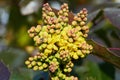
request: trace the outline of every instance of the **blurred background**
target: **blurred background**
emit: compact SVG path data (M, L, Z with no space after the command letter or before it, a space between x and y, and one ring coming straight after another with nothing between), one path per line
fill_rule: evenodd
M60 9L60 6L64 3L68 3L70 11L72 11L74 15L75 14L81 10L83 8L87 8L88 10L89 15L88 16L88 20L87 24L89 25L91 30L90 30L88 39L92 39L97 42L106 47L111 48L120 48L120 0L0 0L0 61L6 65L4 66L7 66L9 71L10 71L10 80L49 80L49 77L47 72L37 71L33 71L29 69L25 66L24 62L29 56L34 54L37 51L34 47L34 43L30 37L28 35L27 30L32 26L36 26L37 24L41 24L41 14L41 9L43 4L48 2L51 6L51 7L56 9ZM75 66L71 74L78 76L80 80L120 80L120 70L113 65L104 61L100 58L91 54L92 55L90 55L84 59L75 62ZM115 51L111 50L118 56L120 56L120 50ZM4 75L9 78L6 74L7 72L4 73L0 72L0 77ZM0 80L9 80L4 78L3 76ZM0 68L2 68L1 65Z

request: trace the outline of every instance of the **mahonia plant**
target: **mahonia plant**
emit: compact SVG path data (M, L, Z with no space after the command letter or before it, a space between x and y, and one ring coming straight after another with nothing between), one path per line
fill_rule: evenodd
M35 42L36 48L37 46L39 50L36 55L33 56L28 58L25 63L27 66L27 67L32 69L36 71L36 70L40 70L49 71L52 80L78 80L78 78L73 76L70 76L69 73L71 72L74 65L73 60L76 60L80 58L84 58L87 55L92 51L93 47L86 42L86 37L88 36L89 28L86 24L87 18L87 11L84 7L75 17L74 15L74 19L71 23L70 25L69 21L69 17L68 19L69 13L68 4L64 3L61 7L61 9L59 10L57 15L56 16L49 4L47 3L43 5L42 11L42 15L43 23L40 25L35 26L37 27L31 27L28 31L29 35Z

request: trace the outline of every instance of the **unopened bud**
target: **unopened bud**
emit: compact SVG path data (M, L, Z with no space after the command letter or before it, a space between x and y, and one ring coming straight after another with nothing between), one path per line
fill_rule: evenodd
M33 69L33 70L37 71L35 70L38 70L38 66L34 66Z
M81 23L80 21L80 26L86 25L85 24L85 22L83 20Z
M25 63L26 65L30 64L30 61L25 61Z
M77 24L76 20L75 22L74 20L72 23L73 26L76 26Z

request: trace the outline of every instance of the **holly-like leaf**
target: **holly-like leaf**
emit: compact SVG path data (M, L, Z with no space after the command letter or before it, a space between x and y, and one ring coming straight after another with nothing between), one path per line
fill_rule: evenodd
M3 63L3 62L0 61L0 80L9 80L10 75L10 71L8 69Z
M104 14L107 19L115 26L119 29L120 29L120 9L118 8L107 8L104 10Z
M109 50L108 48L104 47L101 45L91 40L87 41L92 45L93 45L93 53L92 54L97 56L110 63L114 65L119 68L120 68L120 56L118 56Z

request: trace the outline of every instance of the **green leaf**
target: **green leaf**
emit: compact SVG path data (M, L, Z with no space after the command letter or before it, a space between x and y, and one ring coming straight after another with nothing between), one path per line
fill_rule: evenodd
M109 74L111 74L114 75L113 73L112 73L108 74L100 68L98 64L94 62L86 60L85 61L83 64L84 65L79 66L75 66L74 69L73 69L76 74L74 74L78 76L80 80L114 80L113 76L112 78L111 75ZM114 70L112 68L109 69Z
M104 10L104 14L107 19L115 26L119 29L120 29L120 9L118 8L107 8Z
M109 63L105 62L104 63L100 63L100 65L99 65L102 75L101 73L102 77L102 80L105 80L103 79L108 80L114 80L115 78L115 69L113 65Z
M97 43L92 40L89 40L88 43L91 43L89 44L93 45L93 53L92 54L97 56L110 63L114 65L119 68L120 68L120 56L115 55L113 52L109 51L109 49L105 47L104 47L101 45Z
M17 69L13 69L13 72L12 70L10 80L33 80L33 71L29 69L23 68L15 68Z
M81 72L85 72L78 75L82 76L79 78L82 80L102 80L101 77L101 73L99 67L96 63L88 61L85 61L83 65L84 69L85 67L84 71ZM96 75L96 73L97 73L97 74Z
M3 60L4 63L10 67L11 68L9 69L14 68L21 66L24 66L24 62L26 57L27 57L27 53L26 53L23 51L19 49L13 48L6 48L6 49L1 51L0 54L0 59Z

